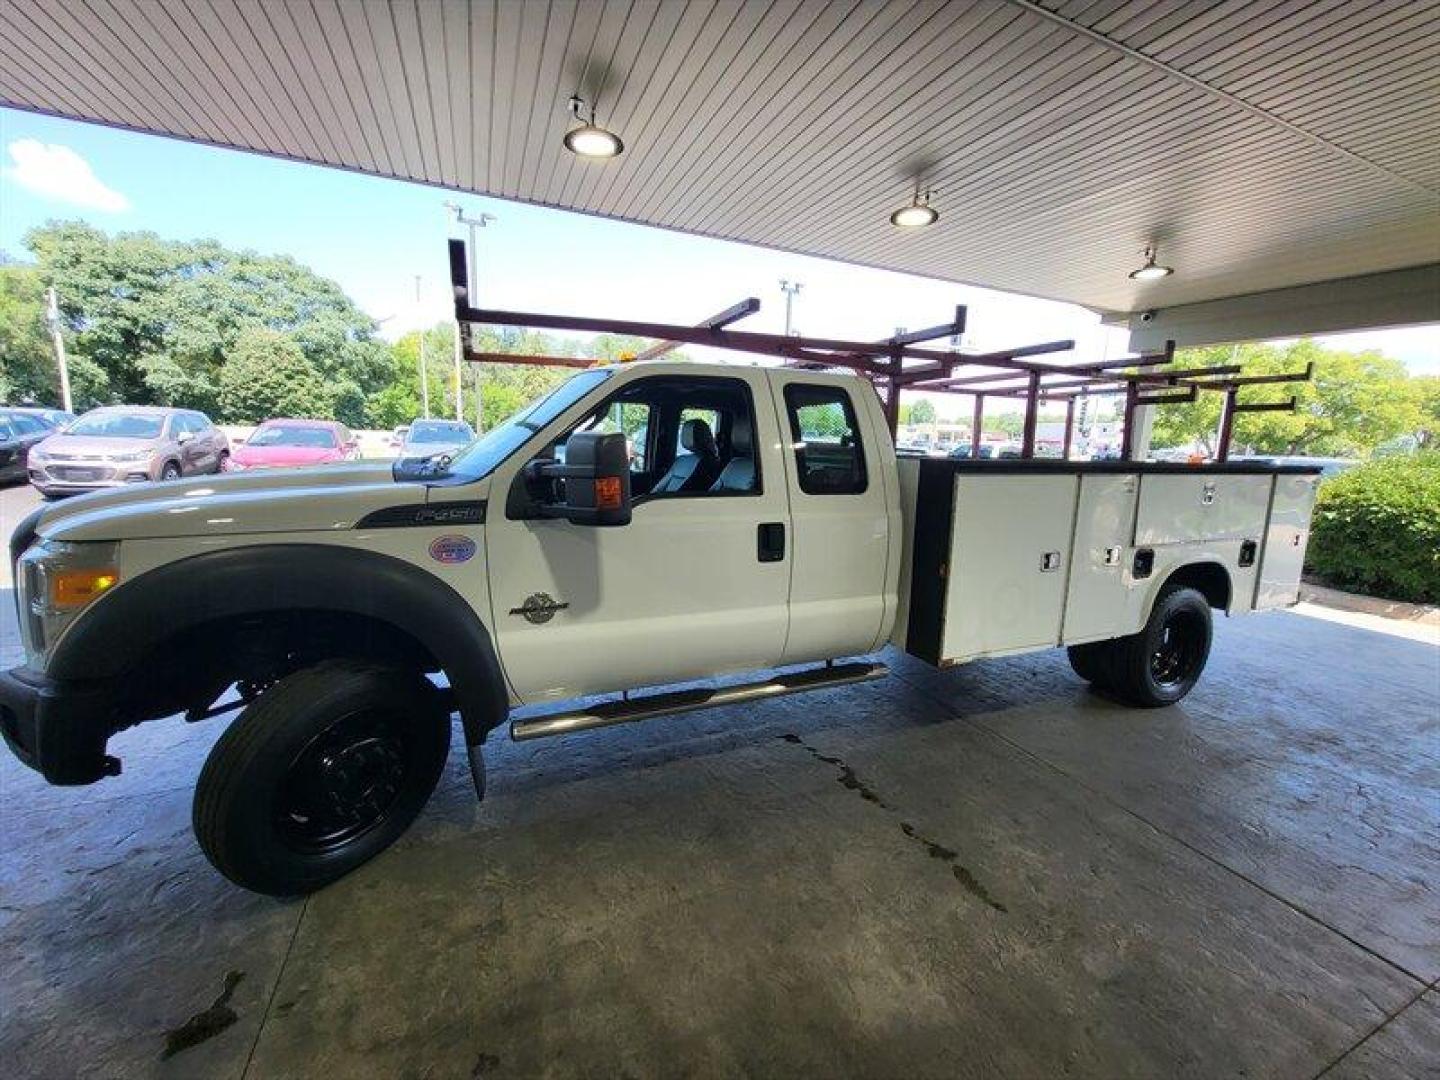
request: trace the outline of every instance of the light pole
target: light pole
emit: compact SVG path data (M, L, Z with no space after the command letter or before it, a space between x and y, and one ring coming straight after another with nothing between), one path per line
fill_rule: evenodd
M46 293L47 304L46 320L50 329L58 367L63 409L67 412L73 412L72 398L68 373L68 369L61 328L61 323L56 290L51 286Z
M443 206L453 214L455 222L468 227L469 288L470 306L475 306L478 293L478 249L477 230L496 220L494 215L482 212L478 217L467 217L461 204L446 201ZM463 420L462 379L462 356L460 328L457 320L455 331L455 360L456 420ZM476 401L476 432L482 429L482 407L479 366L475 369L474 390Z
M422 414L426 419L430 419L430 410L428 388L428 374L425 347L426 331L421 294L421 275L415 275L417 312L419 319L419 346L418 363L422 404Z
M784 333L787 337L792 335L792 307L794 298L802 289L802 282L791 282L785 279L780 279L780 287L786 298L785 305L785 326Z

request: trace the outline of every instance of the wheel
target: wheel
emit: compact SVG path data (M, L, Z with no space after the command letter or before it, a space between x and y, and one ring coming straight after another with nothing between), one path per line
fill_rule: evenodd
M233 883L254 891L282 897L309 893L345 875L385 849L407 829L427 801L444 767L451 736L449 714L434 686L420 674L349 661L327 661L282 678L245 709L214 746L202 770L195 794L192 823L196 837L210 863Z
M228 451L222 451L217 457L217 463L214 471L217 475L228 471L228 464L230 455Z
M178 464L174 462L167 462L164 466L160 478L161 481L171 481L181 478L181 472Z
M1101 641L1079 645L1067 646L1067 655L1073 670L1081 678L1091 683L1102 685L1107 681L1105 674L1105 657L1113 644L1113 641Z
M1113 642L1114 649L1103 668L1110 675L1107 688L1125 703L1142 707L1158 707L1175 703L1187 695L1197 681L1207 661L1212 639L1211 611L1207 599L1195 589L1182 587L1163 592L1157 600L1145 627L1137 634Z

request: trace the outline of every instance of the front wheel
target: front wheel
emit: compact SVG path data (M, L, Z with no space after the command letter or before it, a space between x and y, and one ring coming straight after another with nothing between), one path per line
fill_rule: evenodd
M1196 589L1181 587L1163 592L1156 602L1146 625L1139 633L1114 641L1102 669L1107 676L1104 687L1125 703L1142 707L1160 707L1178 702L1193 688L1205 666L1211 646L1212 630L1210 606L1205 597Z
M160 478L161 481L172 481L181 478L181 471L178 464L174 462L168 462L163 466Z
M286 897L311 892L343 876L378 854L404 833L426 803L444 767L451 737L449 715L436 688L422 674L345 661L328 661L284 677L247 707L213 747L197 783L192 822L198 843L213 866L235 884L257 892Z

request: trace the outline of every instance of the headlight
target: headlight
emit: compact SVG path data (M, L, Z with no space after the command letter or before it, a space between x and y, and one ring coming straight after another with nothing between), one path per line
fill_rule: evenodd
M30 646L33 653L43 657L67 626L82 609L116 586L120 579L118 564L118 543L71 543L44 541L27 550L18 562L28 608L25 612Z

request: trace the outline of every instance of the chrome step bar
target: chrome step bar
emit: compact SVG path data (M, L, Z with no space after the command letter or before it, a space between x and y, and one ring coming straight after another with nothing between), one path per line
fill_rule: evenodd
M711 688L689 689L605 702L599 705L511 721L510 732L513 740L522 741L560 735L691 711L765 699L796 693L876 680L889 675L889 668L882 663L854 662L842 664L833 664L780 675L764 681Z

